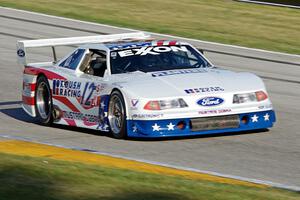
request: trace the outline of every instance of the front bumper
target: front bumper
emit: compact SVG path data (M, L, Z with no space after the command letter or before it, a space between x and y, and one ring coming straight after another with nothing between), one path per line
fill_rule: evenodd
M157 120L127 120L127 132L129 137L162 137L185 136L191 136L209 134L214 134L230 132L234 132L254 130L261 129L270 128L276 120L275 112L272 110L267 111L237 114L236 117L238 124L233 127L229 128L218 128L207 130L195 130L193 127L193 123L194 119L188 118L175 119ZM215 117L211 117L212 119Z

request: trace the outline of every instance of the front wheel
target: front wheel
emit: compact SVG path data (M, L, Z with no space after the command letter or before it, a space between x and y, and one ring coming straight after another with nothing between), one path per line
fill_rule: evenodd
M47 78L44 76L40 76L37 80L35 95L35 105L37 116L39 122L45 125L51 125L53 121L52 110L53 110L51 92L50 87Z
M108 116L110 128L111 132L113 136L114 137L118 139L122 139L126 138L127 134L126 127L126 112L124 100L122 94L118 91L113 91L110 97L108 112Z

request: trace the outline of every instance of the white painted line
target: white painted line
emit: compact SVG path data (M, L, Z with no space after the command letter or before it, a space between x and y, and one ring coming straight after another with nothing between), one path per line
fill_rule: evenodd
M266 5L277 6L282 7L295 8L300 9L300 6L287 5L283 4L273 3L260 1L244 0L237 0L240 2L252 3Z
M288 185L274 182L244 177L226 174L211 171L203 170L192 168L173 165L163 163L159 162L129 157L100 151L89 149L87 149L76 147L54 144L46 142L42 142L35 140L25 138L16 136L4 135L0 134L1 139L2 138L11 139L24 141L47 145L57 147L74 150L84 151L96 154L108 156L116 158L118 158L145 163L155 165L171 168L188 171L206 174L227 178L239 180L253 183L265 185L277 188L285 189L298 192L300 191L300 187L298 186Z
M297 57L295 58L300 58L300 55L295 54L291 54L266 50L245 47L241 46L225 44L218 43L195 39L169 35L145 31L146 32L150 34L159 36L164 37L169 37L186 40L196 42L224 47L228 47L253 51L265 53L275 54L279 55ZM140 30L133 29L127 28L123 28L110 25L102 24L98 23L90 22L74 19L56 16L45 14L29 11L22 10L11 8L4 7L0 6L1 9L3 9L21 12L40 16L49 17L49 18L65 20L74 22L83 23L96 26L102 27L113 28L126 31L142 31Z

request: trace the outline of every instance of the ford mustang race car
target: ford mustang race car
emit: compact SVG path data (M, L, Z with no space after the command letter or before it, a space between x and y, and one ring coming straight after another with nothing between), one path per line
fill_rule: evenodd
M17 46L18 61L25 66L23 80L22 107L30 116L35 117L43 124L48 125L53 123L99 130L109 132L116 138L137 137L162 137L185 136L231 132L271 128L275 120L275 114L264 84L260 78L253 74L242 72L234 72L218 68L205 58L203 54L188 43L174 41L152 40L149 35L142 32L95 36L32 40L18 41ZM27 49L36 47L51 47L53 51L53 62L27 63ZM71 46L75 48L71 53L58 60L54 48L58 46Z

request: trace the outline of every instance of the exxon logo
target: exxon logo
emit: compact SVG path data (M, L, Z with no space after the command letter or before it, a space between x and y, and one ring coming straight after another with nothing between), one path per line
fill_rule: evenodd
M204 98L203 98L199 100L198 101L197 103L202 106L214 106L222 104L224 101L224 99L216 97L206 97Z

